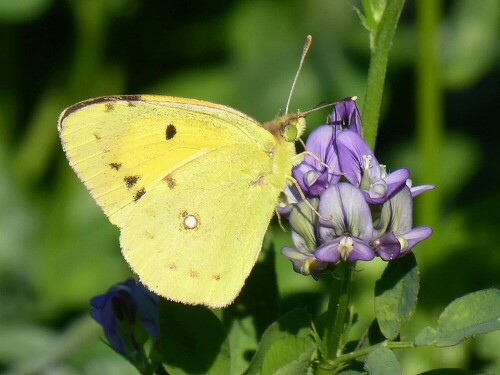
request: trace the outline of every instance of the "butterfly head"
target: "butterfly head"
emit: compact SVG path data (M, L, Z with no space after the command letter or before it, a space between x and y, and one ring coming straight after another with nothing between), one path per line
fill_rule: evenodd
M277 118L274 120L263 124L264 129L265 128L278 138L282 139L287 142L294 142L300 138L304 132L306 127L306 123L305 116L300 112L294 114L287 114Z

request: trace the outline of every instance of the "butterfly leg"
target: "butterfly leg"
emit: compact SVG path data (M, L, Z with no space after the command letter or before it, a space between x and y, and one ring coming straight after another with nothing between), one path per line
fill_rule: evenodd
M276 208L275 210L276 214L280 228L285 232L287 232L286 228L283 225L281 216L278 210Z
M323 217L317 210L307 199L302 189L298 183L296 179L291 176L288 176L287 179L289 183L289 184L294 185L297 189L299 194L302 199L309 207L314 213L318 215L318 217L326 221L330 221L333 217L327 218Z
M317 155L310 151L306 150L294 156L292 160L293 167L294 166L296 166L301 163L306 155L310 156L314 159L321 165L328 169L331 172L336 175L340 175L342 176L344 175L341 171L333 169L333 168L321 160Z

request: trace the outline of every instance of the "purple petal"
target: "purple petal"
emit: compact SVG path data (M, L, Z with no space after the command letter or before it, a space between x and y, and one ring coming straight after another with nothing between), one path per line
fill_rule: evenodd
M318 247L314 254L314 255L319 261L331 263L335 264L339 262L341 258L341 255L339 249L339 244L341 239L340 237L332 241L326 242Z
M352 236L352 240L354 243L354 247L352 251L348 257L348 261L351 263L358 261L369 261L374 259L375 255L374 251L368 243Z
M361 190L347 183L339 183L325 190L321 196L318 210L320 214L324 219L320 219L320 236L324 241L330 239L333 234L337 236L347 233L355 237L368 241L372 240L373 230L372 219L370 209L363 196Z
M412 198L413 198L427 191L435 189L435 186L433 185L419 185L421 186L412 187L410 188L412 196Z
M398 257L401 251L401 245L396 236L392 232L388 232L374 242L375 252L385 261L389 261Z
M420 242L430 237L433 233L432 228L426 226L422 226L413 229L409 232L401 236L405 241L405 246L403 246L401 253L399 257L406 255L410 250Z
M397 236L398 234L410 232L412 225L413 203L410 190L406 185L402 189L390 199L383 204L379 223L376 228L376 232L375 237L380 237L386 232L394 232Z
M372 248L366 242L354 237L346 236L340 236L334 240L325 243L318 247L314 254L317 259L323 262L334 263L334 264L338 263L341 259L353 263L360 260L367 261L374 259L375 254Z
M360 135L352 131L344 131L339 133L336 144L339 162L340 166L340 170L348 181L357 186L360 186L362 175L365 173L364 168L367 155L370 159L370 173L374 173L380 175L380 166L374 154L367 144Z
M317 260L312 253L308 252L304 252L298 249L293 248L289 247L284 247L281 251L283 255L291 261L295 272L305 275L310 275L317 280L324 271L328 268L328 264Z
M365 197L368 203L373 204L381 204L390 199L393 195L406 186L406 182L409 176L409 171L406 169L400 169L391 173L382 179L383 180L376 181L372 183L368 192L364 191ZM382 189L379 187L381 186L385 187Z
M356 102L353 100L349 99L341 102L336 105L332 113L331 118L331 124L335 126L336 131L340 131L348 129L355 132L361 136L362 136L362 129L361 120L358 108Z
M306 195L313 196L317 196L332 183L337 182L340 177L340 173L335 174L335 171L339 171L338 159L334 147L334 138L333 127L326 125L318 128L311 133L306 142L306 149L317 157L321 162L309 155L305 156L303 161L293 170L293 175ZM329 165L328 169L324 164Z

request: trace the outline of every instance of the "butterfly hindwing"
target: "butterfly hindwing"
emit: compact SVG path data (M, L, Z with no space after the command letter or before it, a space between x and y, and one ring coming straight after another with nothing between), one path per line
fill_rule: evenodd
M173 172L161 183L156 185L142 198L138 200L122 230L120 241L124 256L145 285L149 286L153 291L170 299L192 304L200 303L214 307L225 306L235 298L252 268L261 248L263 238L278 198L279 190L267 183L266 178L272 171L272 163L267 155L254 147L244 146L229 146L209 153L195 163L187 163Z

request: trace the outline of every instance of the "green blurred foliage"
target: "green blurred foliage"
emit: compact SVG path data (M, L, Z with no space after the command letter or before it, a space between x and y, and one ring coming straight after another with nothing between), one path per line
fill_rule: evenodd
M0 369L12 374L133 374L135 370L98 340L98 328L87 316L89 298L131 274L118 249L118 231L107 220L70 169L60 147L56 128L57 116L66 106L96 95L143 93L188 96L230 105L263 121L274 117L284 107L306 34L312 34L315 39L292 101L292 109L309 109L320 103L363 94L369 58L369 39L353 8L357 1L308 1L220 0L208 2L148 0L28 0L0 2L0 250ZM378 158L392 170L404 166L410 167L414 184L433 183L438 187L432 193L440 203L434 237L414 251L422 272L420 298L414 321L402 331L410 336L430 324L450 301L471 291L500 285L500 217L498 115L500 3L496 0L459 0L443 2L439 38L436 42L442 88L445 135L438 147L438 180L429 181L428 165L422 165L416 139L418 106L415 101L416 27L414 1L407 2L396 35L390 60L377 147ZM451 348L398 352L405 373L415 373L437 367L462 367L500 372L499 335L494 333ZM326 284L293 273L290 264L278 254L276 258L279 290L283 298L282 312L300 304L316 312L323 306ZM354 305L359 316L359 331L367 327L374 314L374 283L385 265L381 262L359 265L354 280ZM274 226L269 238L278 249L291 239ZM324 121L327 112L310 115L309 130ZM418 211L418 225L430 222L424 211Z

